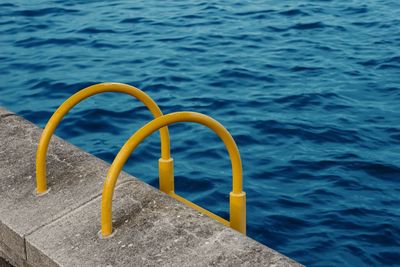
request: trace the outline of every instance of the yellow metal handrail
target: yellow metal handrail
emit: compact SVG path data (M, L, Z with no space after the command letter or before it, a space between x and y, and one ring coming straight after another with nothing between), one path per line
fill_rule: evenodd
M156 118L144 126L131 136L118 153L111 166L105 181L102 195L101 214L101 232L104 237L108 236L112 234L112 199L117 179L125 163L131 154L140 143L147 137L162 127L179 122L193 122L205 125L216 133L223 141L228 151L231 160L232 170L232 177L233 188L230 194L230 221L228 222L209 211L200 207L189 201L175 194L173 184L173 176L169 176L172 180L167 181L166 184L168 185L166 193L184 203L194 208L244 234L246 233L246 199L245 192L242 191L242 165L239 152L236 143L228 131L219 122L208 116L194 112L175 112Z
M118 83L103 83L99 84L93 85L79 91L65 101L54 113L48 122L41 136L38 147L36 157L36 173L37 193L42 194L47 191L46 172L46 156L50 139L59 123L68 111L84 99L97 94L107 92L116 92L128 94L140 100L151 112L155 118L162 116L163 114L157 104L152 99L152 98L142 91L130 85ZM161 157L159 160L159 165L160 187L163 191L165 187L165 181L173 180L173 160L170 156L170 140L167 126L160 129L161 147Z

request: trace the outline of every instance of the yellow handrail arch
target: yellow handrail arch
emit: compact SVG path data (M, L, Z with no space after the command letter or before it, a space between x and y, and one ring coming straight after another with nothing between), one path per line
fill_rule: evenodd
M125 163L131 154L140 143L147 137L162 127L179 122L193 122L205 125L216 133L224 143L228 151L231 160L232 170L232 177L233 188L230 194L230 221L227 222L230 227L246 235L246 200L245 193L242 189L242 165L239 152L236 144L230 133L226 130L222 124L210 117L200 113L192 112L175 112L156 118L148 123L131 136L118 153L111 166L104 184L102 196L101 211L101 231L103 238L112 234L112 203L113 195L117 179ZM225 220L210 212L174 194L173 189L167 192L171 196L225 224Z
M163 114L157 104L153 101L151 97L139 89L129 85L120 83L100 83L83 89L73 95L69 98L57 109L49 120L44 130L41 135L36 155L36 189L38 194L42 194L47 191L46 172L46 156L50 139L59 123L68 111L84 99L94 95L106 92L116 92L128 94L140 100L151 112L155 118L162 116ZM173 180L173 160L170 156L170 140L167 126L160 129L161 147L161 157L159 161L160 190L164 191L165 181Z

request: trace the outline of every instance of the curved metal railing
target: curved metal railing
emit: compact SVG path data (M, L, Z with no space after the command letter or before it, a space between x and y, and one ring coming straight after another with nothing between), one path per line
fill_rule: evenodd
M222 124L210 117L200 113L192 112L177 112L164 115L156 103L145 93L137 88L126 84L116 83L102 83L93 85L81 90L70 97L57 109L49 120L40 138L36 156L36 189L38 194L41 195L47 192L46 165L46 157L50 140L56 128L64 116L76 105L88 97L98 94L108 92L116 92L128 94L138 99L148 108L155 118L140 129L135 134L131 136L118 153L111 166L105 182L102 195L101 218L101 223L102 227L101 232L104 237L112 234L112 199L117 179L125 163L131 154L140 143L147 137L156 131L160 129L161 149L161 157L159 160L159 174L160 190L181 202L246 235L246 195L243 191L242 170L242 165L239 152L236 144L230 133L226 130ZM185 199L174 192L174 168L173 160L170 155L170 138L167 126L178 122L195 122L206 126L215 132L224 143L227 149L231 160L232 170L232 191L230 194L230 220L228 221L205 209Z
M152 98L138 88L126 84L116 83L103 83L99 84L93 85L81 90L70 97L57 109L49 120L44 130L41 135L36 155L36 189L38 194L44 194L47 190L46 167L46 158L49 142L56 128L64 116L76 105L88 97L98 94L108 92L115 92L124 93L132 96L139 100L148 108L155 118L162 116L163 114L157 104L153 100ZM161 147L161 157L159 160L159 167L160 189L165 192L166 182L167 181L173 180L173 160L170 156L170 140L167 126L160 129Z
M228 131L217 121L210 117L200 113L192 112L175 112L156 118L144 126L128 139L119 152L113 162L108 173L104 186L102 195L101 214L101 223L102 227L101 232L104 237L108 236L112 234L112 202L113 194L118 177L125 163L131 154L140 143L147 137L156 131L171 124L179 122L193 122L205 125L216 133L224 143L228 151L231 160L232 170L232 191L230 194L230 220L229 222L207 210L198 206L174 193L173 179L167 182L167 194L200 211L222 223L244 234L246 233L246 196L242 186L242 165L239 152L236 143Z

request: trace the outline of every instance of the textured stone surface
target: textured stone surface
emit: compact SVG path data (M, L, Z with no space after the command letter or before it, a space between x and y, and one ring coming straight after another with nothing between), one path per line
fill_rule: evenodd
M99 217L100 197L69 214L36 231L27 237L27 253L28 263L37 266L75 266L79 265L90 266L153 266L157 265L170 266L238 266L242 265L253 266L297 266L297 264L280 254L201 214L143 183L137 180L122 184L117 188L114 198L113 208L114 234L111 238L101 239L98 235L100 228Z
M47 169L49 192L42 196L37 196L35 192L35 153L41 130L31 123L17 116L2 110L0 114L0 234L0 240L22 258L26 258L25 251L24 236L71 211L101 194L102 184L108 169L108 165L99 159L75 147L54 136L49 148Z
M0 267L12 267L12 265L11 265L6 261L2 258L0 258Z
M4 267L21 266L28 266L27 262L23 259L20 257L14 254L12 250L8 248L5 244L0 243L0 267Z
M123 173L120 178L114 197L113 209L114 235L110 238L103 239L99 237L100 223L100 207L102 184L110 165L55 137L50 146L48 158L48 183L51 191L39 198L35 193L35 152L41 130L25 120L0 108L0 256L16 266L171 266L299 266L299 264L253 240L197 212L133 177Z

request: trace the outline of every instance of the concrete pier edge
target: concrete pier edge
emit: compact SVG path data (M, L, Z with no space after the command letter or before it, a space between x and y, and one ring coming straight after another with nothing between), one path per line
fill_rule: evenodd
M113 206L113 222L116 232L111 238L101 239L98 235L100 228L100 206L102 186L110 165L55 136L51 142L47 159L47 168L48 184L51 189L48 194L41 196L35 195L35 155L38 141L42 130L28 121L1 107L0 108L0 267L19 266L183 266L301 266L299 263L219 223L173 199L167 195L126 173L121 174L115 192Z

